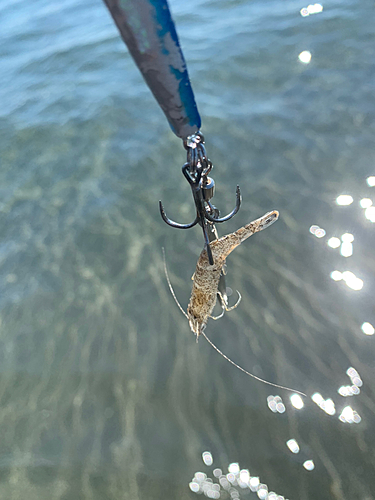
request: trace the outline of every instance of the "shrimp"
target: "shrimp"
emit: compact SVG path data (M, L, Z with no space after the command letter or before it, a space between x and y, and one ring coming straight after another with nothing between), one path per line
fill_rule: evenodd
M205 328L209 318L218 319L224 314L224 311L229 311L237 307L241 299L241 294L235 305L229 308L225 299L221 295L221 302L223 307L223 311L221 315L215 318L211 315L217 300L219 280L223 270L227 256L246 239L255 233L260 231L268 227L278 219L279 215L278 211L272 211L232 233L210 243L214 264L210 265L206 250L202 251L198 260L195 272L193 276L193 286L190 301L187 310L188 321L191 329L196 335L197 340Z
M214 264L210 265L206 249L203 249L198 260L195 272L192 278L194 282L190 299L186 313L179 303L169 279L164 254L164 267L168 285L173 297L181 311L188 320L190 328L196 336L196 341L201 334L211 346L223 357L230 363L247 375L265 384L306 396L303 392L280 385L269 382L249 372L234 362L219 349L207 336L204 331L209 318L218 319L222 317L225 311L230 311L237 307L241 300L241 296L238 291L239 298L236 304L228 308L227 299L221 295L218 289L220 277L224 270L225 262L228 255L245 240L252 235L268 227L276 221L279 216L279 212L274 210L244 226L234 232L220 238L210 243ZM219 294L223 310L219 316L213 318L212 313Z

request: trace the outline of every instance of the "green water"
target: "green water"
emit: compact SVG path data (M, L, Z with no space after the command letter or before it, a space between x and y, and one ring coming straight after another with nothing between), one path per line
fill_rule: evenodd
M167 290L161 251L165 247L169 272L179 301L187 307L195 265L203 243L200 228L180 232L164 225L157 208L161 198L170 218L187 223L195 217L191 194L180 170L185 160L183 145L175 138L126 51L103 4L68 0L57 5L40 0L33 3L0 1L4 30L0 48L3 72L0 78L0 237L0 403L0 497L6 499L50 500L107 499L195 499L189 485L197 471L212 477L215 467L226 473L233 462L288 500L375 499L374 460L374 336L363 334L362 323L375 325L374 306L375 268L373 226L358 202L375 196L365 179L375 174L374 29L372 2L329 2L321 13L302 18L299 11L304 6L294 1L171 2L197 100L217 188L214 201L224 215L235 207L235 185L240 184L244 204L235 219L217 228L222 236L271 210L280 210L279 222L245 242L228 258L227 285L242 293L242 304L221 320L209 322L206 333L233 360L260 377L307 392L302 410L293 407L289 394L255 382L226 362L202 339L198 344ZM353 256L346 258L326 244L330 237L353 234ZM364 383L358 395L343 398L337 389L352 384L345 371L350 367L355 367ZM353 272L364 284L360 291L330 277L333 270ZM257 494L235 484L229 492L220 487L221 498L258 498ZM329 415L310 399L314 392L334 401L335 414ZM268 395L281 395L286 411L274 414L266 404ZM338 417L348 405L360 415L360 423L341 422ZM335 199L343 193L354 197L351 206L338 206ZM311 63L304 65L297 58L304 49L312 53ZM294 455L285 444L290 439L296 439L301 451ZM203 463L201 453L211 451L214 461L211 468ZM315 224L327 233L318 239L309 230ZM302 464L311 459L315 467L309 472Z

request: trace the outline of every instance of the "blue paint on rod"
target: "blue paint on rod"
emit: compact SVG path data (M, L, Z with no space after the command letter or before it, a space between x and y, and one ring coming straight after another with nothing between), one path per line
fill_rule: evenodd
M145 80L165 114L174 133L179 137L184 138L195 133L200 129L201 121L190 82L186 65L180 46L174 23L166 0L104 0L130 52Z

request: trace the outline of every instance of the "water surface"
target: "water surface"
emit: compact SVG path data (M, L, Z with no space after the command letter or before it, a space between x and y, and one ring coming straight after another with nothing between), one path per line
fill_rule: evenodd
M375 115L374 86L375 34L372 2L329 1L321 13L302 18L298 1L170 1L202 119L208 154L214 164L215 203L225 214L234 207L236 183L240 184L244 202L238 216L219 228L221 236L273 209L280 210L280 221L244 243L228 260L227 284L242 293L242 305L219 321L208 323L207 334L231 358L260 377L307 392L303 409L296 409L288 394L255 382L226 362L202 340L198 345L167 289L160 248L165 247L171 279L182 305L187 305L195 263L203 245L200 228L177 232L161 222L157 200L162 199L171 218L187 223L195 216L190 193L180 169L185 160L182 144L172 133L126 50L103 3L67 0L54 4L45 0L0 1L2 21L0 95L0 263L0 402L0 497L19 499L196 499L189 486L197 471L213 478L213 469L246 469L271 491L291 500L375 498L374 463L374 336L363 334L362 323L375 325L374 306L375 268L373 226L359 202L365 197L375 202L375 191L365 180L375 174ZM266 490L251 492L232 477L234 487L228 492L220 486L221 498L267 498ZM353 256L344 257L327 242L346 233L353 235ZM355 386L345 372L353 366L363 381L359 394L345 397L338 393L340 386ZM331 279L334 271L353 273L360 281ZM352 195L353 202L345 207L335 203L340 194ZM311 51L311 62L303 65L297 57L303 50ZM285 442L296 439L301 452L293 454ZM201 453L212 452L213 466L203 464ZM283 398L276 413L270 395ZM312 459L315 468L309 471L302 464Z

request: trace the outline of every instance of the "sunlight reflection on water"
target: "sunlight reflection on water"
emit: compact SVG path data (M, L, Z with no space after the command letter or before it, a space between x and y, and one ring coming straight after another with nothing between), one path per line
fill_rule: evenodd
M340 255L345 258L353 256L355 236L347 231L341 235L341 242L339 237L335 236L330 236L327 241L327 246L333 249L339 249ZM364 280L356 276L354 272L349 270L341 271L336 269L330 273L331 279L337 282L340 281L344 281L349 288L355 291L361 291L364 285ZM362 198L359 202L360 205L364 210L365 217L371 222L375 222L375 207L372 206L372 200L369 198ZM336 204L340 206L347 206L353 204L354 198L350 195L346 194L342 194L336 197ZM326 237L326 231L317 225L312 225L309 230L311 234L315 235L318 239ZM367 184L371 187L372 185L374 176L371 176L366 179ZM371 332L371 328L366 328Z
M189 486L192 491L199 494L203 493L208 498L219 498L226 491L232 499L241 497L241 491L248 490L256 493L259 499L270 500L286 500L283 496L269 490L267 484L260 482L259 476L252 476L249 469L241 469L239 463L233 462L228 465L228 473L224 474L221 468L215 468L212 472L212 478L205 473L196 472ZM332 398L324 398L318 391L311 396L312 401L329 416L336 416L336 405L342 407L337 418L340 422L351 424L359 424L362 420L358 412L350 406L341 406L341 400L334 402ZM310 472L315 469L315 463L308 448L304 444L300 445L295 438L291 438L286 441L286 447L295 455L301 455L299 463L305 469ZM359 395L363 382L357 370L353 367L349 367L346 372L353 386L341 386L337 391L339 396L343 397ZM273 413L283 413L289 410L284 405L280 396L268 395L267 400L267 405ZM289 397L291 406L295 409L306 411L302 398L298 394L294 394ZM202 455L203 462L208 466L213 465L213 455L208 451L204 451ZM279 410L282 404L282 411Z
M292 394L294 395L290 396L290 400L293 407L297 409L301 409L304 407L304 403L303 400L300 395L296 394Z
M367 335L374 335L375 331L375 330L374 326L370 323L368 322L364 322L361 327L362 331Z
M218 205L230 209L235 183L240 182L244 197L243 209L221 234L234 230L239 219L244 223L272 208L280 208L281 217L273 232L243 246L228 264L228 284L243 291L243 303L234 313L208 326L218 342L259 374L321 395L318 406L308 398L299 410L289 397L269 396L265 387L251 382L212 356L203 344L191 345L188 329L169 299L162 266L161 246L167 246L178 291L187 304L193 266L203 244L200 231L175 232L162 223L156 201L166 198L181 220L189 221L194 207L181 175L184 150L172 133L124 46L103 4L84 0L21 2L2 2L3 25L1 103L1 327L0 338L2 415L0 425L2 439L0 497L39 499L167 498L187 499L205 483L206 496L255 497L282 500L279 491L293 499L326 500L334 490L339 498L374 498L372 460L374 442L370 424L374 416L372 392L374 325L374 175L373 39L372 2L335 2L317 16L317 7L304 6L310 17L301 18L299 4L256 0L171 2L203 121L209 152L215 164ZM292 453L285 443L296 440L300 453ZM203 466L190 487L185 487L190 476ZM361 375L344 375L350 365ZM207 469L215 465L212 484ZM315 469L308 472L304 464L315 463ZM362 481L355 483L358 469Z
M301 16L303 17L307 17L310 15L316 14L321 12L323 11L323 7L322 4L316 3L314 4L310 4L306 7L302 8L300 11Z
M300 448L296 440L294 439L289 439L286 444L292 453L299 453L300 449Z
M227 493L233 499L242 497L242 492L247 495L250 491L256 493L259 499L264 500L286 500L283 496L269 490L267 484L261 483L258 476L251 476L249 469L240 469L239 463L232 463L228 465L228 473L224 474L222 470L217 468L212 471L213 479L203 472L196 472L189 485L191 491L198 494L204 494L207 498L220 499L221 495Z

